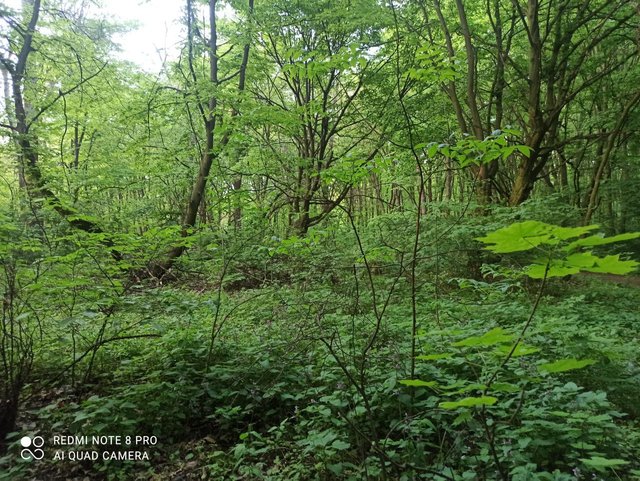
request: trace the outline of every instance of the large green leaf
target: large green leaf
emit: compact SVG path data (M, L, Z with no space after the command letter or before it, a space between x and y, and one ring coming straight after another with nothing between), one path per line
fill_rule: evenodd
M494 405L498 399L494 397L490 396L482 396L478 397L468 397L458 401L443 402L439 403L439 406L444 409L451 410L456 409L460 407L466 407L483 406Z
M487 249L497 253L509 253L529 250L539 245L549 241L551 237L548 224L536 221L524 221L526 222L515 223L490 233L487 236L476 239L486 244L493 244L486 247Z
M565 240L581 236L589 232L598 228L598 225L593 225L574 227L564 227L552 225L552 235L556 238L560 240Z
M476 239L486 244L494 244L487 246L487 249L497 253L509 253L529 250L544 244L549 245L556 245L565 240L583 235L597 228L597 225L593 225L569 228L557 226L538 221L529 220L523 222L515 223L495 231L482 238Z
M481 346L489 346L509 342L515 337L513 335L505 333L503 329L499 327L493 329L481 336L473 336L457 342L452 345L458 347Z
M433 387L437 385L437 381L424 381L416 379L405 379L407 380L402 380L398 381L400 384L413 387Z
M338 439L331 444L331 447L337 450L344 450L349 448L350 446L351 445L347 442L342 441Z
M599 234L594 235L577 240L569 244L565 249L568 251L572 251L579 247L591 247L624 241L635 239L640 237L640 232L635 232L631 233L625 233L609 237L604 237L603 235Z
M577 360L573 358L568 358L549 363L542 364L537 367L541 372L554 373L562 372L584 368L585 367L596 363L596 361L591 359Z
M613 255L602 258L594 255L590 252L576 252L563 259L553 259L549 261L548 268L544 260L538 260L525 268L525 273L530 277L536 279L548 278L557 277L562 277L579 273L581 271L599 273L623 275L634 271L638 265L637 261L629 260L620 260L619 255Z
M546 264L536 263L531 264L524 269L525 273L530 277L534 279L542 279L546 276L547 278L556 277L563 277L569 275L576 274L580 271L580 267L566 265L565 263L560 260L553 260L549 262L548 269Z
M522 343L519 343L511 355L512 358L524 356L536 353L540 351L540 349L536 347L523 345ZM500 356L504 356L508 355L511 351L513 345L501 345L496 348L495 354Z
M557 257L554 253L555 247L570 239L584 235L597 228L597 225L593 225L577 227L561 227L537 221L524 221L501 228L477 240L489 245L485 248L496 253L510 253L530 250L544 245L552 247L548 251L548 257L537 260L525 268L524 272L530 277L537 279L568 276L583 271L624 275L634 271L638 265L637 261L629 260L620 260L619 255L612 255L601 258L588 251L579 252L580 248L591 247L629 240L640 237L640 233L626 233L606 238L601 235L594 235L576 240L563 247L560 252L571 253L565 257Z
M593 456L587 459L581 457L580 460L586 465L590 467L596 468L611 468L624 465L629 464L629 462L622 459L609 459L598 456Z
M594 266L582 269L583 270L596 273L601 273L622 275L630 273L637 269L638 262L631 260L624 261L619 259L619 255L611 255L603 258L599 258Z

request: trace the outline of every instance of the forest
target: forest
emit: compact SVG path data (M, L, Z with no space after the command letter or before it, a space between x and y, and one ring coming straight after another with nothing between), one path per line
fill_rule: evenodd
M135 27L98 12L99 0L0 0L0 250L0 481L38 480L401 481L640 481L640 80L640 3L636 0L180 0L179 43L156 73L120 56L119 35Z

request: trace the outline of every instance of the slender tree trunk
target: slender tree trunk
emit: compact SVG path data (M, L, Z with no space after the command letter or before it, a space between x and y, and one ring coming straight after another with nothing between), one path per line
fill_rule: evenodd
M17 61L14 66L9 60L2 58L2 64L11 76L10 88L16 125L12 126L14 139L17 146L20 183L28 193L47 199L54 210L68 221L72 227L91 233L103 233L102 229L94 222L80 216L76 210L64 204L53 191L48 188L41 172L39 162L38 139L33 130L33 120L28 119L27 104L23 95L23 89L29 55L33 50L32 44L40 14L41 6L41 0L33 0L33 2L24 2L23 7L26 12L29 7L31 12L27 27L20 31L23 41L22 46L17 56ZM115 260L120 260L122 255L112 248L111 253ZM106 240L103 244L109 247L113 246L113 242Z
M638 91L629 101L626 105L614 128L608 137L597 167L593 176L587 202L583 223L587 226L590 222L598 203L599 188L604 174L609 164L612 154L615 149L617 141L622 131L622 129L632 111L640 101L640 91Z
M218 110L218 100L216 95L212 95L207 102L198 106L203 120L205 131L205 145L200 162L199 170L192 188L182 221L182 236L187 237L195 226L200 206L204 197L213 162L216 157L215 148L215 129L221 118L221 114ZM215 86L220 85L218 66L216 8L217 0L209 0L209 38L208 42L209 62L209 75L208 82ZM186 250L186 246L180 245L171 250L164 261L153 269L151 273L156 276L161 276L172 266L175 260ZM193 10L192 0L187 0L188 41L190 70L194 81L196 80L192 57L193 47L192 43L194 35L192 22L193 16ZM238 93L240 93L245 89L246 71L249 55L249 40L243 49L243 55L239 69ZM226 145L230 138L230 134L226 133L218 142L218 150ZM249 15L253 10L254 0L249 0ZM238 113L235 108L232 113L232 117Z

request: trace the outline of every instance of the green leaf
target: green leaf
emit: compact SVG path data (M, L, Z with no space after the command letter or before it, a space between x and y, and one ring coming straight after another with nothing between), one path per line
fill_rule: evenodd
M538 368L541 372L552 373L564 372L567 371L580 369L585 367L596 363L596 361L591 359L577 360L573 358L569 358L556 361L551 363L547 363L539 365Z
M598 258L597 262L595 266L583 269L583 270L596 273L601 273L623 275L635 271L638 265L638 262L632 260L624 261L620 260L618 255L612 255L602 258Z
M529 146L523 145L517 145L514 147L526 157L529 157L531 154L532 150Z
M510 357L519 357L528 355L536 353L540 351L540 349L536 347L531 346L527 346L520 343L516 348ZM500 356L506 356L511 352L512 346L508 345L503 345L496 348L495 353Z
M638 263L632 260L624 261L619 259L619 255L607 256L603 258L594 255L590 252L578 252L570 255L563 259L554 259L550 261L548 271L545 261L539 260L530 265L525 268L525 273L530 277L536 279L542 279L545 275L546 271L546 278L557 277L562 277L584 271L599 273L625 275L637 269Z
M463 423L472 419L472 416L470 411L466 410L465 411L461 411L459 415L453 420L452 424L453 426L457 426Z
M567 264L573 266L581 268L586 268L594 266L600 258L594 255L589 251L587 252L581 252L572 254L566 257Z
M505 334L503 328L497 327L481 336L473 336L453 344L454 347L473 346L488 346L512 341L514 336L510 334Z
M433 387L437 385L437 381L424 381L416 379L408 379L404 380L400 380L399 383L403 385L414 387Z
M575 448L581 450L592 450L596 448L596 446L582 441L578 442L572 443L570 445Z
M589 232L598 228L598 225L594 225L574 227L563 227L552 225L552 233L555 238L562 240L566 240L572 238L581 236Z
M562 277L580 272L580 267L568 266L560 260L551 260L547 269L547 263L533 263L526 267L524 271L526 275L534 279L542 279L546 276L547 278L556 277Z
M337 450L345 450L349 448L350 446L350 444L346 442L339 440L335 440L330 446Z
M469 383L456 390L451 392L450 395L455 394L463 394L472 391L481 391L486 388L486 384L476 383ZM458 386L451 385L444 388L445 389L453 389Z
M486 244L494 244L485 248L496 253L509 253L529 250L539 245L548 241L551 237L549 231L549 225L538 221L524 221L526 222L515 223L495 231L481 238L476 239Z
M475 239L487 244L493 244L485 248L497 253L507 253L523 251L527 251L544 244L549 245L556 245L562 241L583 235L597 228L597 225L583 226L570 228L557 226L537 221L528 221L515 223L503 228L497 230L484 237Z
M91 417L90 414L87 413L83 411L77 412L74 418L74 423L77 422L82 421Z
M625 233L609 237L605 237L601 234L593 235L585 238L579 239L569 244L565 249L568 251L574 250L578 247L590 247L602 245L635 239L640 237L640 232L635 232L631 233Z
M581 457L580 460L586 465L597 469L602 468L614 467L629 464L629 462L622 459L609 459L597 456L593 456L587 459Z
M510 393L519 392L520 388L516 385L509 383L494 383L491 387L491 391L506 392Z
M433 144L429 146L427 152L428 156L432 158L435 157L436 154L438 149L438 145L435 143L431 143Z
M449 410L458 409L456 408L463 407L486 406L495 404L498 400L497 398L490 396L481 396L479 397L468 397L458 401L444 402L439 403L439 407Z

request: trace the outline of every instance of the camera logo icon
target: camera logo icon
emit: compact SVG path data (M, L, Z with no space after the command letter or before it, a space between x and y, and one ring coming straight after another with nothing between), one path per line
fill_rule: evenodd
M30 459L41 460L44 456L44 452L41 448L44 444L44 438L40 436L36 436L32 438L28 436L21 437L20 443L23 448L25 448L21 450L21 457L26 460L32 460Z

